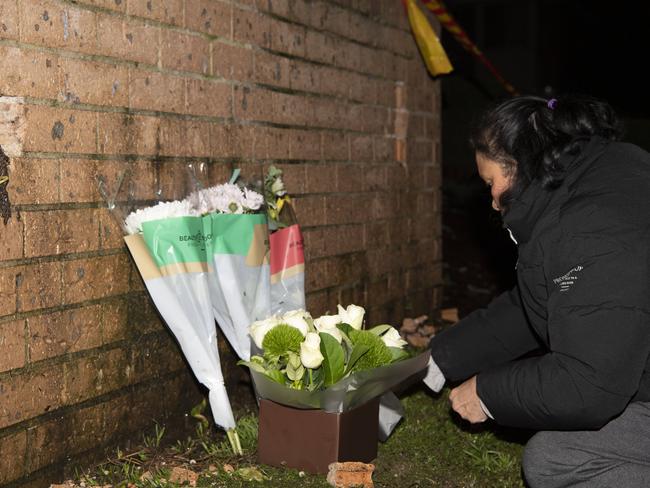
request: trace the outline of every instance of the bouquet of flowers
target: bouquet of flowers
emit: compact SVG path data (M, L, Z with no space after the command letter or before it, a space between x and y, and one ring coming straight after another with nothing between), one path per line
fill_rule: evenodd
M282 178L282 171L271 164L264 180L264 195L267 211L269 229L271 233L269 237L270 251L271 295L271 312L276 313L305 308L304 272L305 266L303 238L293 210L291 199L286 190Z
M198 380L209 389L209 399L215 422L226 429L234 451L241 452L229 399L224 385L216 339L215 318L241 358L248 359L250 348L246 331L248 323L269 314L268 264L266 258L266 215L257 213L262 207L263 197L259 194L228 183L197 192L182 201L163 202L154 206L137 210L128 215L124 222L125 240L148 290L159 312L177 339L186 358Z
M409 376L425 368L428 362L428 353L413 356L403 347L407 344L400 336L398 331L390 325L378 325L367 330L362 329L365 310L355 304L344 308L338 305L338 314L312 318L309 313L301 309L291 311L255 322L249 327L250 334L260 354L253 355L249 361L239 361L250 369L258 393L261 397L281 404L298 408L322 409L328 412L342 412L356 407L382 394Z

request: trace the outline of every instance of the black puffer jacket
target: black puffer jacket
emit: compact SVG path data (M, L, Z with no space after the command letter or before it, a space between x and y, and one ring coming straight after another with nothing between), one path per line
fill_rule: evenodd
M531 185L503 218L518 243L517 287L495 299L487 308L475 312L431 341L432 356L448 380L463 380L477 373L477 393L497 422L507 425L546 430L598 428L620 413L630 401L650 401L650 155L636 146L594 138L584 145L580 155L567 162L568 174L563 184L556 190L547 191L535 184Z

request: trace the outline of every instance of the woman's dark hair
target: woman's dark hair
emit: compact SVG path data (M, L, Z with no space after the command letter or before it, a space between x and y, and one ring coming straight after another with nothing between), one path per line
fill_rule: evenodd
M561 185L566 169L559 158L565 154L576 156L580 151L585 141L594 136L599 136L609 140L618 140L621 130L617 116L611 106L605 102L591 97L578 95L568 95L549 100L534 96L523 96L512 98L493 107L485 112L473 129L470 142L474 151L501 164L505 174L515 176L512 185L501 197L500 206L507 209L509 203L515 198L534 180L539 180L544 188L553 189Z

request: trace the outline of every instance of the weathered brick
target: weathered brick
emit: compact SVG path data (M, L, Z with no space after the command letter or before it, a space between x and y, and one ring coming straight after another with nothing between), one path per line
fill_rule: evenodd
M305 53L305 41L306 31L304 27L295 24L289 23L276 19L270 19L270 24L271 48L272 50L296 56L304 57Z
M120 17L98 13L97 51L102 54L151 65L157 64L159 56L159 48L160 28L137 19L124 20Z
M72 352L98 347L101 343L101 330L99 320L101 308L98 304L70 310L31 317L27 319L29 331L29 341L30 361L34 362Z
M58 97L62 101L72 103L84 103L114 106L128 106L128 73L126 67L102 63L66 58L60 59L62 86Z
M311 60L333 65L336 65L338 60L341 56L339 42L332 37L318 31L311 30L307 30L305 38L305 55Z
M0 389L3 393L3 400L0 404L0 429L45 413L50 410L54 410L61 406L61 393L63 389L63 370L62 365L54 364L46 368L41 368L37 371L25 372L17 375L13 375L0 380Z
M18 217L15 213L14 215L3 228L0 234L0 261L19 259L23 257L24 228L24 224L22 220L18 220Z
M233 39L239 42L253 44L262 47L271 48L271 39L270 18L254 10L242 9L235 6L233 9Z
M18 2L20 11L20 39L24 42L51 47L63 47L77 51L90 53L95 49L96 39L96 17L94 12L66 4L59 3L52 0L39 0L32 2Z
M192 157L206 157L211 155L210 142L210 135L211 125L209 122L199 121L186 121L184 125L184 149L181 154ZM178 179L178 175L176 175L176 179Z
M95 396L106 393L127 385L131 377L132 367L130 360L125 350L121 349L113 349L85 357L77 358L65 363L65 389L62 395L62 399L65 404L69 405L81 402Z
M237 86L234 89L234 114L237 119L264 121L272 121L275 117L273 103L273 97L274 93L270 91L262 89L253 89L246 86L241 87Z
M275 86L286 87L290 87L290 59L263 51L256 51L254 56L255 74L254 80L258 83Z
M290 87L295 90L314 92L320 92L320 79L314 69L313 65L297 60L292 60L290 64L289 76L290 80Z
M82 210L73 210L24 212L23 217L25 224L25 257L31 257L79 252L93 251L99 248L98 213L97 209L84 209Z
M223 158L237 156L244 158L248 158L252 157L254 148L254 128L250 126L216 124L211 124L211 133L210 137L211 145L211 152L213 157L218 157Z
M360 135L352 134L350 137L350 160L354 162L369 162L374 160L374 148L372 136L366 135Z
M62 271L63 283L63 302L68 304L126 293L129 287L129 271L128 258L123 255L115 255L68 261L64 262Z
M45 53L8 46L0 46L0 57L3 61L3 75L0 79L0 93L6 96L30 96L38 98L47 98L52 99L56 98L59 87L59 57L52 53ZM2 12L3 6L0 6L0 19Z
M109 344L113 342L122 340L126 338L129 332L128 323L128 307L127 302L123 299L118 299L102 304L101 309L102 339L102 344Z
M336 191L336 178L337 170L335 165L323 164L308 164L310 165L305 165L306 177L305 189L306 193L324 193Z
M322 157L321 144L322 136L319 131L295 130L291 134L290 145L291 159L306 160L320 160Z
M0 347L4 353L0 357L0 373L6 371L24 366L26 361L25 336L25 320L17 320L0 324Z
M7 188L9 193L11 202L15 204L31 204L54 203L59 201L59 161L55 159L40 159L14 158L10 167L10 182Z
M62 291L61 286L61 263L57 262L45 262L26 265L20 269L16 277L17 311L26 311L57 306L61 304Z
M14 1L8 1L0 3L0 38L4 38L17 40L19 31L19 22L18 3Z
M306 294L307 309L311 312L313 316L319 316L324 314L328 312L328 311L332 312L336 308L336 304L332 305L328 298L330 297L327 291L314 291Z
M37 105L30 105L25 108L26 116L26 131L24 147L25 151L39 151L86 153L94 153L96 149L95 134L97 117L95 113L87 111L73 110Z
M106 441L110 427L111 420L105 421L106 414L111 412L107 410L106 404L103 403L98 405L82 408L69 414L68 431L66 437L66 444L68 453L74 455L92 449Z
M314 260L309 261L309 267L306 268L305 277L305 288L306 292L310 292L330 287L336 284L332 279L330 273L330 264L327 258Z
M100 249L106 250L121 249L124 244L123 239L124 233L121 220L118 223L118 212L114 213L107 208L103 208L98 211L99 216L100 238Z
M134 69L129 69L129 82L130 86L129 97L129 104L131 108L182 113L184 109L185 80L178 76L165 74L157 72Z
M306 196L294 199L294 206L297 218L301 225L306 227L308 226L321 225L325 224L325 202L323 196Z
M351 164L340 164L336 166L336 188L338 192L358 192L366 189L365 177L367 169L367 165Z
M134 380L140 382L160 374L183 369L185 368L180 350L169 334L166 332L155 337L148 336L147 341L142 343L134 352L133 366L134 374Z
M232 80L248 81L252 79L254 70L253 61L253 50L246 47L236 46L217 41L212 43L212 67L214 76ZM255 52L255 57L259 54Z
M186 112L195 115L202 115L218 117L232 117L232 86L226 83L217 82L210 80L203 80L191 79L187 81L187 99Z
M326 207L326 218L328 224L338 224L362 222L371 217L371 206L367 195L359 194L342 194L344 195L327 196L325 201Z
M232 34L232 5L229 3L211 0L186 0L185 4L186 26L190 29L195 31L202 32L212 35L227 38L231 38Z
M99 151L106 154L129 154L152 155L160 154L160 118L153 116L143 116L122 114L103 113L99 115L98 130Z
M126 0L79 0L79 3L91 5L111 10L122 13L126 12Z
M127 13L131 15L141 17L153 19L166 23L180 26L183 25L183 0L129 0L127 7Z
M41 424L36 425L28 429L28 465L30 471L35 471L50 464L63 461L66 455L66 432L69 432L69 418L63 415L58 415L50 420Z
M181 71L188 71L203 74L210 74L210 43L200 36L177 32L169 30L164 30L162 34L161 43L161 61L164 68Z
M7 483L22 477L25 473L25 462L27 442L27 436L26 431L22 430L15 433L6 435L0 438L0 459L3 459L3 468L0 472L0 483ZM3 26L0 23L0 28Z
M337 132L325 131L323 134L323 158L327 160L349 161L349 144L348 135L343 132Z

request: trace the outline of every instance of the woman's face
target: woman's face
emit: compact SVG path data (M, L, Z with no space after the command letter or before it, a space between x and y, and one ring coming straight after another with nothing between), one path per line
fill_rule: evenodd
M502 164L494 160L489 159L480 153L476 153L476 158L478 173L481 178L490 188L492 199L492 206L495 210L500 211L499 202L500 197L505 191L509 189L511 182L511 175L504 175L504 169Z

